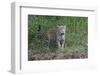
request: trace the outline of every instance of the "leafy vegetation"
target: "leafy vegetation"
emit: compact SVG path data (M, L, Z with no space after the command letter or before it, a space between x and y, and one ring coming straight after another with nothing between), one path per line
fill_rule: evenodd
M28 15L28 51L29 49L28 54L29 61L30 60L32 60L32 57L36 55L37 56L39 57L40 56L40 61L43 56L42 57L39 55L39 56L36 54L42 54L44 55L49 54L46 56L51 56L51 58L48 59L57 59L57 58L52 58L50 53L54 53L55 55L55 57L58 57L60 59L58 56L58 53L60 54L64 53L63 54L64 57L60 57L63 58L73 58L73 57L74 56L74 58L80 58L82 57L79 55L83 55L82 59L83 58L86 58L87 56L88 51L87 47L88 49L87 43L88 45L88 17L82 17L66 16L48 16L32 15ZM66 27L65 43L65 47L63 52L58 52L59 51L59 48L58 50L54 44L54 47L51 49L49 49L48 46L48 41L47 34L46 34L49 29L57 26L60 25L58 26L63 25L67 26ZM44 60L49 58L45 57L44 56ZM39 59L34 59L33 57L33 60L39 60ZM72 53L73 56L70 56ZM76 57L75 57L76 55L78 56Z

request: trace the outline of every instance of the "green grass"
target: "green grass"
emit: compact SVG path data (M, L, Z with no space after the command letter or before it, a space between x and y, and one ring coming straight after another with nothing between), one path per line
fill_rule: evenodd
M36 54L41 53L56 52L58 51L58 47L57 49L55 46L51 49L48 48L48 41L47 36L46 34L49 29L55 27L59 25L64 25L66 26L65 45L64 52L68 53L70 54L71 52L76 50L80 52L84 52L87 51L88 45L87 47L88 40L87 42L88 38L88 17L82 17L66 16L45 16L33 15L29 15L28 18L28 50L32 50L30 51L35 54L36 52ZM39 31L39 26L41 26L41 30L39 32L38 29Z

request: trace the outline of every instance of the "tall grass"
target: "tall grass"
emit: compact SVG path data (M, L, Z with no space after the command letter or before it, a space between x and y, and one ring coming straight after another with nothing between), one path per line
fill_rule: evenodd
M48 43L47 34L46 36L47 31L51 28L53 28L59 25L64 25L66 26L65 45L64 52L70 53L71 52L76 50L81 51L87 51L88 45L87 47L88 40L87 42L88 38L88 17L83 17L67 16L48 16L32 15L28 15L28 50L31 50L32 53L42 53L55 52L59 50L53 47L54 48L50 49L48 47ZM41 27L40 29L39 31L39 27Z

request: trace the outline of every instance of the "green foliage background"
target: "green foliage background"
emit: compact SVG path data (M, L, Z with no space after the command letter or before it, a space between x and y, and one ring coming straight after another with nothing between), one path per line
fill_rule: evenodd
M59 25L59 26L61 25L65 25L66 27L65 43L65 47L64 52L70 53L71 52L76 50L81 51L87 51L88 45L87 47L88 41L88 17L77 17L73 16L75 17L71 16L44 16L40 15L42 16L38 15L28 15L28 48L30 51L31 49L33 53L44 53L51 52L55 52L59 49L54 48L50 49L48 47L48 43L47 34L46 36L47 31L51 28L53 28ZM40 32L38 31L39 27L40 26L41 26L41 30Z

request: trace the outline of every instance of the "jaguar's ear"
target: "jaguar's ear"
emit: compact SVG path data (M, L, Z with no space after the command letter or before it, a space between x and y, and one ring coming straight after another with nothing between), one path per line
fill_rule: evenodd
M64 25L65 30L66 29L66 25Z
M61 26L57 25L57 29L58 28Z

